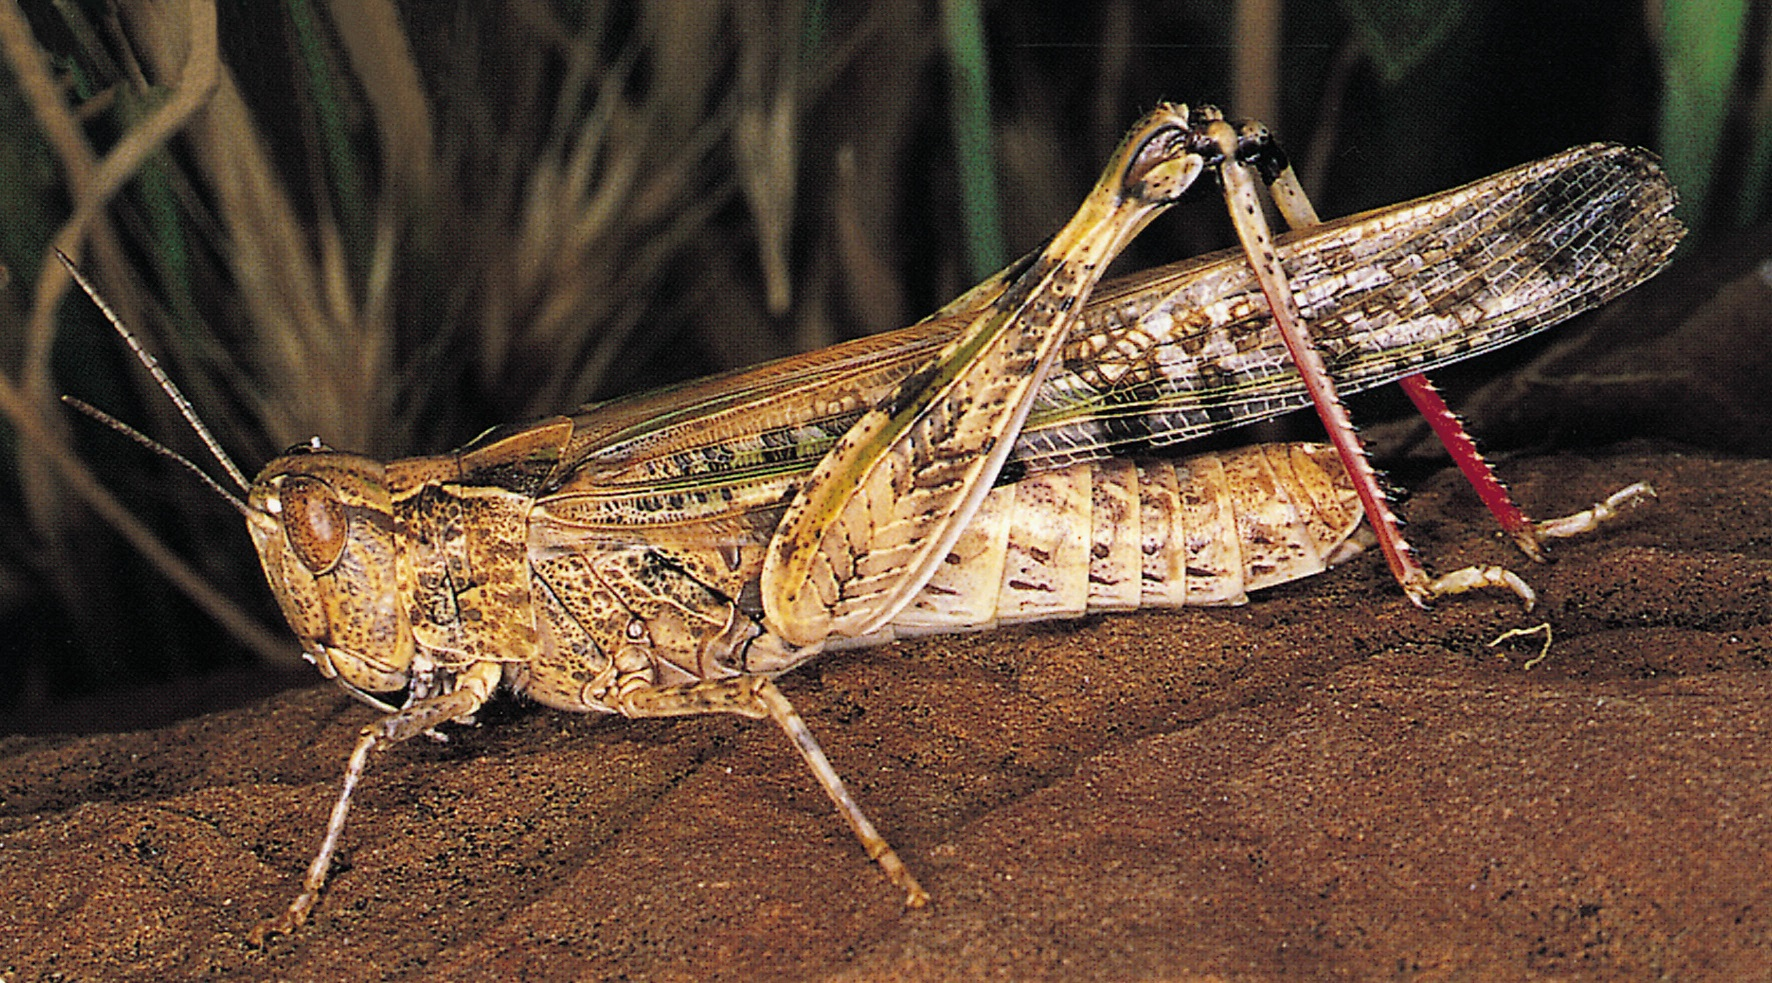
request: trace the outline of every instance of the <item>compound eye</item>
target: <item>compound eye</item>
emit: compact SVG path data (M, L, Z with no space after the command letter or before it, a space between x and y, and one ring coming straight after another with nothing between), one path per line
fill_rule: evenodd
M312 477L290 476L282 482L278 493L281 501L283 526L290 548L311 574L319 575L327 572L336 564L343 550L348 533L349 521L345 506L325 482Z

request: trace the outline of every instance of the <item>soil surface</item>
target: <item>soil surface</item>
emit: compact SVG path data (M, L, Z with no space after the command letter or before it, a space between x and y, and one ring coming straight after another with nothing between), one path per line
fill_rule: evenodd
M823 658L782 683L856 794L935 898L911 912L860 851L786 742L771 725L723 718L631 723L505 705L442 745L418 741L374 758L345 835L342 862L308 926L260 951L244 935L290 899L324 825L352 739L373 714L331 687L307 688L152 731L0 741L0 891L0 976L7 980L325 979L1092 978L1764 979L1772 950L1772 463L1636 446L1601 455L1518 458L1501 466L1521 499L1545 514L1572 511L1635 479L1652 480L1663 498L1599 535L1558 544L1549 566L1515 558L1454 473L1433 477L1407 503L1412 535L1437 569L1504 561L1531 578L1544 600L1530 615L1505 597L1463 597L1424 614L1405 603L1373 555L1237 608L1114 616L924 641ZM1550 624L1548 653L1536 636L1489 646L1506 629Z

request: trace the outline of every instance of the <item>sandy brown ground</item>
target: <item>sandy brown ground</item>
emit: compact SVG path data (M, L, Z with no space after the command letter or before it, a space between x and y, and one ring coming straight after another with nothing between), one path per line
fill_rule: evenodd
M1559 545L1548 567L1517 562L1454 474L1434 477L1406 504L1413 535L1439 570L1474 561L1514 562L1545 596L1533 615L1501 597L1454 600L1425 615L1403 601L1374 556L1261 598L1246 608L1118 616L921 642L826 658L783 682L839 768L936 899L912 913L864 857L780 735L770 725L723 719L630 723L508 707L442 746L419 742L378 756L358 797L339 870L308 927L260 952L243 940L252 923L287 903L322 828L352 736L372 715L332 688L308 688L152 731L0 741L0 977L7 979L689 979L702 977L1124 979L1753 979L1772 969L1772 463L1638 446L1606 454L1515 459L1502 467L1522 499L1546 514L1576 509L1631 479L1652 479L1664 498L1603 535ZM1501 630L1543 622L1555 630L1546 659L1533 639L1488 647Z

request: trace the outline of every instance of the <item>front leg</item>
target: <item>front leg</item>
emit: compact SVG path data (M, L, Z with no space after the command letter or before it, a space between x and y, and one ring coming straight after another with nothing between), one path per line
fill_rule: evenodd
M893 395L863 416L823 458L796 494L772 537L760 578L766 626L795 645L812 645L833 636L860 637L885 625L922 589L989 490L1066 335L1104 269L1138 231L1193 183L1205 165L1184 107L1164 106L1132 129L1080 210L1047 247L1029 259L1001 291L985 290L991 299L925 369L910 376Z
M347 765L340 794L333 808L322 842L304 877L303 888L281 916L260 922L249 935L250 944L261 946L273 935L289 934L305 922L324 885L349 813L351 797L366 767L371 752L430 731L443 724L468 718L491 697L502 675L502 665L496 662L479 662L453 677L450 691L420 699L363 728Z

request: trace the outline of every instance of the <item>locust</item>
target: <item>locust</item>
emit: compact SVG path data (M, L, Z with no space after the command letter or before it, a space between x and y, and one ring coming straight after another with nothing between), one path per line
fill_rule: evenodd
M247 481L154 360L69 265L245 495L205 478L240 510L281 611L317 670L383 714L361 731L319 848L292 903L253 931L254 942L297 930L318 902L371 753L472 716L502 688L554 709L652 717L723 713L775 721L868 853L914 908L930 896L865 814L774 679L824 651L912 635L1141 608L1245 603L1249 592L1318 573L1378 541L1412 601L1484 586L1531 593L1512 572L1490 566L1429 578L1404 544L1335 395L1403 378L1510 343L1615 297L1660 271L1680 237L1672 189L1649 153L1594 143L1412 202L1320 224L1264 127L1228 124L1216 110L1164 104L1133 127L1074 216L1046 245L910 328L485 434L450 454L381 462L311 442L289 450ZM1220 180L1244 246L1096 285L1124 245L1209 171ZM1162 453L1193 438L1315 404L1337 444L1269 444L1180 458ZM1576 516L1538 524L1496 508L1522 546L1595 526L1650 492L1634 486ZM1259 175L1297 231L1270 237L1251 178ZM1486 472L1470 447L1460 465Z

